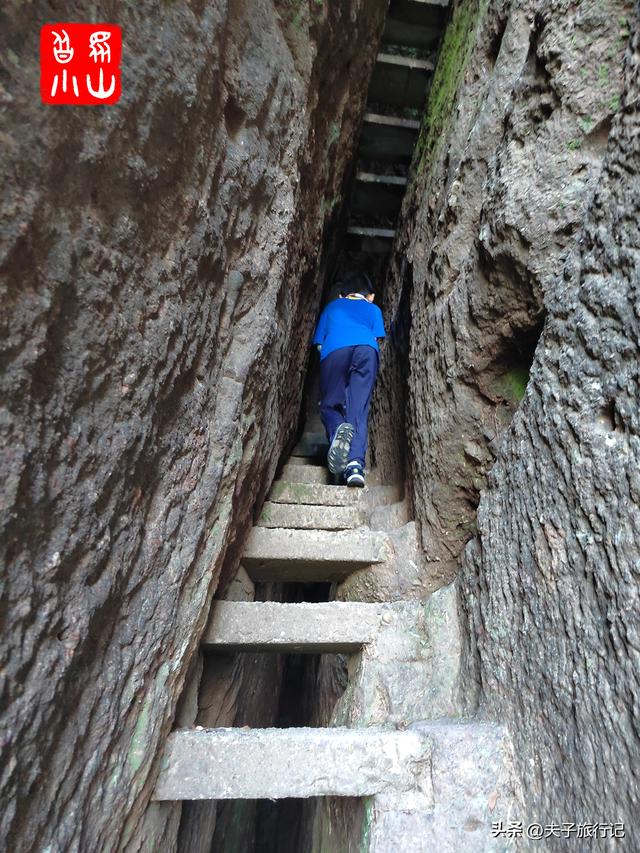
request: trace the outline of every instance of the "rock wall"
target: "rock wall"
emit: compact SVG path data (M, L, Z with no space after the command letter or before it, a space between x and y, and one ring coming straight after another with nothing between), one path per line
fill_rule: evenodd
M510 722L517 771L523 787L527 819L540 822L625 823L625 840L600 841L599 849L640 850L640 830L636 819L640 809L640 575L640 107L640 21L635 18L633 46L627 55L624 93L611 130L603 172L577 243L547 300L548 316L524 399L501 446L480 503L478 518L479 537L467 546L462 571L464 607L469 620L468 681L480 687L490 709ZM548 850L567 850L567 838L548 839Z
M43 0L27 4L8 0L1 13L4 182L2 192L0 348L3 368L0 420L3 474L0 513L3 568L2 713L1 835L12 850L136 850L144 843L168 851L175 842L175 822L151 843L141 826L153 786L158 747L166 736L223 564L231 565L254 504L266 493L280 454L296 429L309 338L321 293L320 254L322 235L335 217L384 14L383 0L356 0L346 5L270 0L118 4L71 2L63 16L72 21L112 20L124 28L123 99L113 108L52 108L38 103L38 26L64 14Z
M404 420L409 448L409 478L432 588L454 578L463 544L473 535L479 496L503 435L522 397L545 314L545 296L557 287L558 275L578 232L601 170L610 124L620 99L622 65L632 4L626 0L574 2L542 0L463 0L455 4L439 56L414 163L385 294L385 317L406 344L386 353L375 403L372 458L379 467L397 466L398 451L387 452L402 440ZM408 395L403 399L402 378L408 376Z
M619 849L637 849L640 658L638 654L638 407L639 161L637 6L626 2L462 1L455 4L438 62L387 285L385 312L389 323L405 330L406 348L386 353L374 414L373 457L381 469L403 421L409 445L408 474L432 589L460 571L461 608L467 634L465 660L468 705L509 723L523 811L514 818L544 823L626 821L627 840ZM547 838L545 849L565 849L571 841ZM408 392L403 402L398 378L408 374Z

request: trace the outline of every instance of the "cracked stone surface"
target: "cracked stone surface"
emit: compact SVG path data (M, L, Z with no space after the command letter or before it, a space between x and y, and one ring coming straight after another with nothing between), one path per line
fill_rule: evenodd
M410 729L428 737L432 745L430 779L434 793L433 805L426 810L417 803L399 810L386 796L375 797L373 804L374 813L369 844L369 853L430 853L436 849L439 853L505 853L513 847L510 839L492 837L491 830L493 822L502 821L505 826L513 813L513 795L508 756L509 746L502 726L484 722L437 720L413 724Z
M398 602L382 606L379 628L374 641L366 645L360 654L351 658L349 665L349 682L333 713L332 724L358 726L389 723L406 725L413 721L446 716L456 717L461 711L459 696L459 675L461 644L457 608L457 588L452 585L435 593L425 602Z

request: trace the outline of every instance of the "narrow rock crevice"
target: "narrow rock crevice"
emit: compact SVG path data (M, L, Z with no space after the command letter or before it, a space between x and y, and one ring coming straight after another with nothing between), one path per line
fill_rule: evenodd
M638 10L627 0L558 5L544 0L355 0L346 4L281 0L123 4L116 14L125 34L122 101L111 109L60 109L39 104L37 21L50 20L50 4L37 0L3 9L0 117L7 178L0 195L0 391L0 553L3 564L2 723L1 836L14 851L292 851L487 850L507 842L491 826L509 821L625 824L625 845L638 849L638 542L640 538L638 327ZM349 489L327 474L326 437L317 411L317 358L308 345L320 305L337 296L341 274L355 267L372 277L388 330L372 410L366 489ZM77 20L95 19L91 3L74 4ZM549 851L566 849L559 835L544 839Z

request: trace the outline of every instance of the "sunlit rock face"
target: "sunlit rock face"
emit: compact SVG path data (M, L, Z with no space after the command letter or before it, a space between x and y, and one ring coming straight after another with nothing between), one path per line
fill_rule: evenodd
M63 14L71 21L110 19L124 29L123 97L115 108L46 108L39 103L37 55L39 23L54 20L50 4L10 2L3 8L3 154L0 342L4 369L0 423L3 463L0 521L5 583L3 589L2 815L1 834L14 850L170 849L175 842L178 808L144 821L154 781L159 744L163 743L225 559L232 565L233 542L245 534L254 502L267 492L278 458L296 427L309 340L322 289L319 261L323 234L337 210L385 11L382 0L356 0L348 4L257 2L139 2L120 5L117 21L109 4L68 3Z

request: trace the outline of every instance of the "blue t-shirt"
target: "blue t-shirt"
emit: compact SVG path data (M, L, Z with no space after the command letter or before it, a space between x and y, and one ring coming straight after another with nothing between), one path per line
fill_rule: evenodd
M321 345L321 360L325 359L331 352L347 346L368 345L378 351L377 338L384 338L386 334L382 314L379 307L363 298L339 298L329 303L321 313L312 343Z

